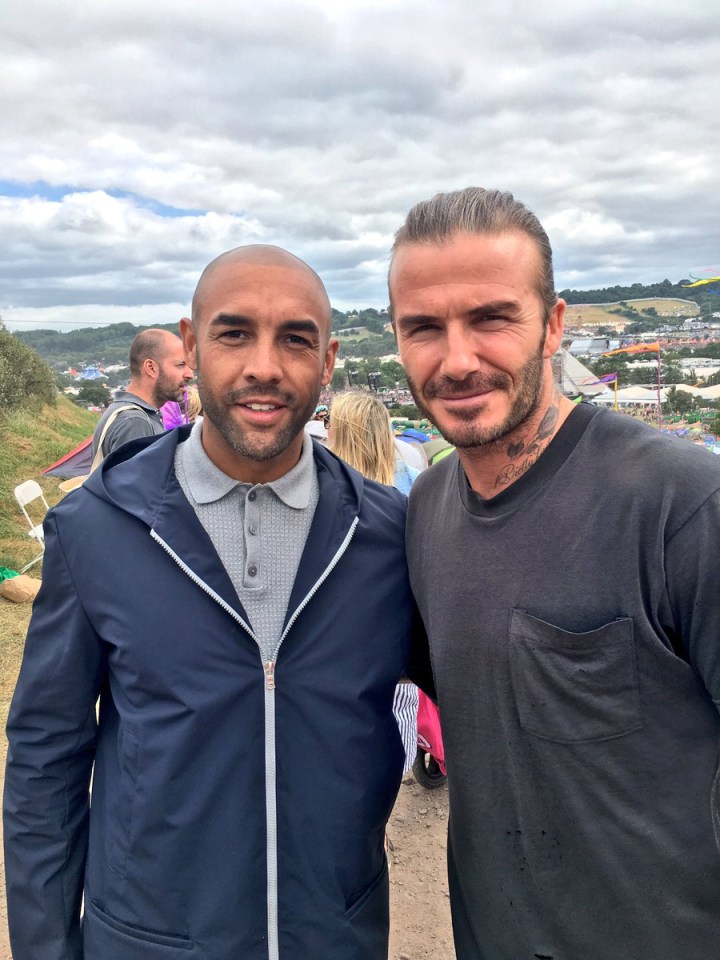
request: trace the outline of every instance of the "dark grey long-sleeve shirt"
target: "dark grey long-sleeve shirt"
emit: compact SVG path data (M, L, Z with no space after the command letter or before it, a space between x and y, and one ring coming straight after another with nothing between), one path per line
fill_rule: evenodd
M436 678L450 787L449 868L457 960L710 960L720 953L720 856L717 846L720 726L720 459L627 418L581 405L571 415L535 466L491 501L472 492L456 454L422 474L411 493L408 523L408 557L413 587L428 631Z

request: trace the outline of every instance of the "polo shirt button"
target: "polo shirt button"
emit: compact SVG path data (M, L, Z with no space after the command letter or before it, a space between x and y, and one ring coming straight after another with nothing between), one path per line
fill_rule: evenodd
M250 535L255 535L256 533L256 527L254 524L250 524L248 528L248 531Z
M248 572L249 576L254 577L257 575L257 568L255 565L251 565L248 569Z
M257 496L256 491L252 490L254 491L250 491L248 495L248 499L251 501L255 501Z

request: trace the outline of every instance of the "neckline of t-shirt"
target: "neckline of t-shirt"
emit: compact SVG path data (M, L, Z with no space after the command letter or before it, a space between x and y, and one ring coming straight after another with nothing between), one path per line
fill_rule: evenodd
M472 489L459 459L457 461L457 475L461 500L468 511L478 516L493 517L507 513L521 502L525 502L533 493L541 488L560 468L566 461L577 445L593 417L602 409L583 402L577 404L568 416L546 449L535 463L517 480L492 498L483 498Z

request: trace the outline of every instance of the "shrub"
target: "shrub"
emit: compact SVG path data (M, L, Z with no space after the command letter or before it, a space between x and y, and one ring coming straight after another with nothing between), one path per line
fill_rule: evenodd
M35 402L42 404L55 404L57 395L53 374L49 367L34 350L23 343L9 331L0 326L0 410L31 405Z

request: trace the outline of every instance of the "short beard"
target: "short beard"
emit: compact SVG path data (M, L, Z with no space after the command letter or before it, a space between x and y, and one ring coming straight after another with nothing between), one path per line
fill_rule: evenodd
M454 420L465 420L466 423L448 427L436 422L444 438L456 447L462 450L484 447L497 442L523 425L538 409L543 387L544 337L538 351L532 355L521 371L516 396L506 418L498 424L483 426L475 422L478 418L478 409L454 413ZM447 396L491 389L505 390L508 394L512 387L512 379L502 372L490 375L474 374L459 382L445 377L427 382L422 390L407 376L408 383L415 402L425 417L432 421L433 415L427 401L441 394Z
M183 396L184 384L178 387L173 385L168 377L161 375L156 382L153 391L153 403L158 410L162 406L167 402L180 402Z
M294 412L288 425L276 434L250 431L243 428L233 419L229 407L257 395L258 388L249 388L228 392L218 402L213 394L207 391L200 376L198 380L198 389L204 416L209 420L228 446L245 459L257 462L269 461L283 454L302 431L316 408L320 393L320 387L302 408L295 409L296 396L267 386L262 387L262 397L268 400L277 399Z

